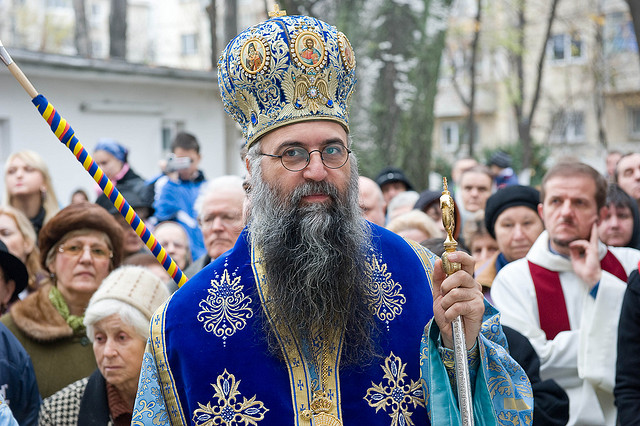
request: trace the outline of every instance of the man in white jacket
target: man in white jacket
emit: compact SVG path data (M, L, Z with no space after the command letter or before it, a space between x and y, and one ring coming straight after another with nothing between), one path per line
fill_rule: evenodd
M546 229L535 242L526 257L506 265L498 274L490 291L495 305L501 311L503 324L512 327L529 338L541 360L541 375L543 379L553 378L564 388L570 399L570 425L614 425L616 417L613 393L615 374L617 330L620 310L628 274L639 265L640 251L632 249L608 247L598 240L597 223L605 212L606 180L595 170L584 163L559 163L548 171L542 181L541 200L538 210Z

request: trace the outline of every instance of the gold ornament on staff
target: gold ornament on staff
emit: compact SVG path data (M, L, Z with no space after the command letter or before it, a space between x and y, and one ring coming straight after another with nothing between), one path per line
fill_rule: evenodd
M463 426L473 426L473 414L471 394L471 388L464 329L461 317L457 316L452 323L456 380L460 414ZM447 235L444 243L445 251L442 256L443 268L448 277L461 269L461 264L456 262L450 262L448 259L448 254L455 252L458 244L453 235L455 227L455 208L453 199L448 189L446 177L443 177L443 190L440 199L440 205L442 212L442 219Z

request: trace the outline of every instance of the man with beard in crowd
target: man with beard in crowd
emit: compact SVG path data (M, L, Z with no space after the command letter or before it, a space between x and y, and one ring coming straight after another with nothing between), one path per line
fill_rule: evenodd
M495 340L503 338L496 311L484 303L479 284L472 279L473 263L468 254L454 253L450 259L461 264L462 270L446 278L440 261L429 251L364 220L358 204L358 171L348 132L347 105L355 83L355 65L347 38L328 24L305 16L281 16L248 29L231 41L219 59L219 81L226 110L241 124L247 144L246 164L249 174L248 224L232 249L215 260L178 290L169 302L158 310L152 322L152 334L144 360L132 424L171 424L350 425L429 424L449 424L459 418L454 386L451 320L462 314L478 422L503 417L526 424L531 419L531 388L521 369ZM262 75L255 77L241 66L243 46L258 39L270 53ZM311 33L322 42L320 66L312 68L300 60L297 39ZM281 98L263 96L268 84ZM500 393L490 389L488 383L500 379Z

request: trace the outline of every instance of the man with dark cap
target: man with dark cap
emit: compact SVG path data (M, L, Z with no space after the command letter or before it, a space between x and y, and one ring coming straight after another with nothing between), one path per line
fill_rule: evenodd
M387 167L380 171L375 180L375 181L379 186L382 191L385 203L388 206L391 199L401 192L412 190L413 188L407 177L401 169L393 167Z
M10 253L4 242L0 241L0 314L4 314L7 310L10 304L18 300L19 293L25 289L28 283L28 275L26 267L22 261Z
M451 321L461 314L474 383L473 404L477 424L504 417L523 424L531 418L531 388L521 368L494 339L502 334L497 314L483 299L479 284L472 279L473 261L466 253L454 252L451 261L461 263L460 271L446 277L441 262L431 252L365 220L358 203L358 169L349 134L348 106L355 84L355 60L347 37L333 26L309 16L277 16L242 32L224 50L218 66L220 88L225 108L241 126L247 143L246 165L249 173L248 224L233 247L191 278L153 317L149 349L145 355L133 419L134 424L171 424L320 425L452 424L460 417L453 384L453 361ZM251 42L266 58L259 70L246 68L244 58ZM320 53L317 63L309 65L299 58L309 37ZM500 392L491 391L488 385L500 381Z
M491 157L487 164L489 167L494 178L495 187L498 189L508 186L518 184L518 178L511 166L512 159L510 155L504 151L498 150Z

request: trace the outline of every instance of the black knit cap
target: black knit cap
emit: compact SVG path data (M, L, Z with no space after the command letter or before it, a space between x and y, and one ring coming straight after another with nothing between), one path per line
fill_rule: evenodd
M491 157L488 163L488 166L495 165L501 168L506 168L511 166L512 161L511 156L507 153L503 151L496 151Z
M10 253L6 245L0 240L0 267L2 267L5 281L12 280L15 282L15 287L11 297L10 301L14 301L18 299L18 294L25 289L28 283L28 273L26 267L22 261Z
M540 202L540 195L539 191L532 187L519 185L512 185L500 189L489 197L486 203L485 210L485 215L484 219L487 230L494 239L495 237L494 225L499 215L506 209L511 207L522 206L530 208L537 213L537 207Z
M378 175L374 181L381 187L385 184L395 182L400 182L404 183L408 190L413 190L413 188L407 177L405 175L402 170L392 167L387 167L380 171Z
M434 203L439 203L439 200L442 193L437 191L426 190L421 192L419 198L414 205L414 209L418 209L424 212Z

